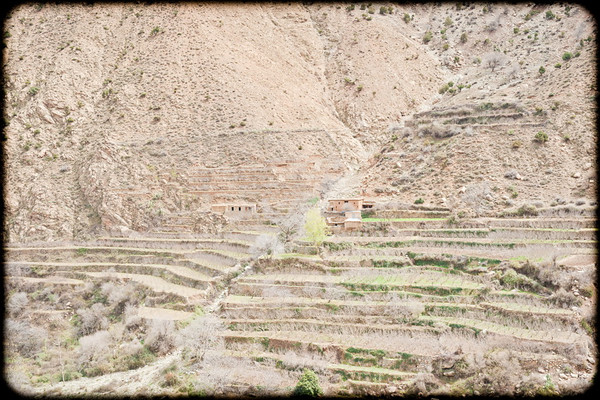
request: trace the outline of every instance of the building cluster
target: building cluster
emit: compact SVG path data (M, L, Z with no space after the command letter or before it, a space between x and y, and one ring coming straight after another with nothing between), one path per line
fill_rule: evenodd
M234 203L230 204L215 204L211 205L211 211L228 217L239 218L250 218L256 214L256 204L248 203Z
M360 229L362 226L362 212L373 208L375 202L359 198L341 198L339 199L330 199L324 214L327 224L333 233L344 231L351 231ZM231 218L240 219L251 218L256 215L257 209L256 204L248 203L232 203L230 204L215 204L211 205L211 211Z
M362 198L343 198L341 199L332 199L328 200L328 205L325 214L326 221L332 232L334 233L342 231L351 231L360 229L362 225L362 212L373 208L375 202L366 200Z

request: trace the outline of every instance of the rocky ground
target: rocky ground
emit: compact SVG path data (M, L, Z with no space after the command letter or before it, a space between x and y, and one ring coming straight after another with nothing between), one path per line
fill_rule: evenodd
M7 380L16 390L35 395L290 395L305 366L317 372L326 395L395 394L572 394L589 388L596 366L595 332L596 82L596 22L592 13L579 4L395 3L178 4L26 4L11 9L4 21L5 130L3 139L6 271ZM307 208L337 196L364 196L377 202L360 232L330 237L318 257L301 241L277 242L277 234L300 226ZM213 203L256 203L258 215L235 221L208 211Z
M200 3L168 5L24 4L13 9L6 18L4 41L7 135L4 147L6 180L6 236L8 240L53 240L91 237L101 231L118 227L147 230L159 216L184 211L189 189L176 178L192 166L217 167L318 160L322 170L331 167L361 184L353 193L411 202L420 197L429 204L480 207L485 213L524 203L583 200L593 202L595 183L595 22L590 12L578 5L404 4L221 5ZM311 171L316 191L333 178ZM213 199L207 195L192 208L206 208ZM539 130L547 135L548 141L534 139ZM257 196L246 195L245 200L258 201Z

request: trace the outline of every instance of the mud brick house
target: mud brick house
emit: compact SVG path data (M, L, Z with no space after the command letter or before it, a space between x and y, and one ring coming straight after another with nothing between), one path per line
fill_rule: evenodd
M228 217L239 218L246 218L254 216L256 213L256 204L244 203L233 203L229 204L215 204L211 205L211 211L221 214Z
M366 201L362 198L344 198L340 199L332 199L328 200L328 205L325 214L327 223L333 232L357 230L361 228L362 224L362 210L372 208L375 202L371 201Z

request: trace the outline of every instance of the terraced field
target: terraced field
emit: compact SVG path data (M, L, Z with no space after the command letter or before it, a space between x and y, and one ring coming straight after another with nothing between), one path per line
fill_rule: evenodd
M321 255L289 253L257 261L249 273L236 280L223 300L220 315L227 323L226 346L236 357L249 358L263 365L278 369L297 369L298 357L323 375L339 394L442 393L451 393L469 387L478 393L502 393L501 378L510 383L512 392L532 394L548 381L565 388L570 382L590 380L594 350L589 324L593 319L593 309L596 232L593 219L584 217L560 220L565 227L553 228L554 220L539 218L484 218L450 226L445 219L422 215L395 220L400 224L411 223L409 227L400 226L374 232L367 224L363 232L329 237ZM488 381L481 381L477 372L490 375Z
M318 256L306 242L295 241L296 252L257 257L255 244L261 235L274 234L273 227L265 225L263 230L247 230L242 222L216 237L180 232L156 232L128 237L99 237L95 242L54 244L12 244L6 248L7 293L24 292L41 306L30 317L58 335L65 335L53 321L59 317L84 335L87 325L85 308L93 309L98 302L111 308L112 323L136 326L138 320L145 321L148 330L174 323L181 329L205 313L219 317L223 327L210 334L224 342L220 355L236 365L251 365L266 374L292 380L305 367L317 372L326 393L333 395L447 393L541 393L548 382L566 391L570 387L588 385L595 370L593 332L595 292L596 232L593 219L586 216L561 220L561 228L553 228L555 220L540 218L483 218L450 223L448 218L432 217L422 210L410 217L397 219L397 227L367 221L361 232L329 236ZM229 390L248 390L255 378L239 377L237 383L227 383ZM37 380L48 379L41 372L51 364L50 358L31 365ZM129 305L115 299L117 288L124 292ZM80 371L92 377L98 370L81 367ZM152 354L163 354L156 343ZM135 341L144 336L134 329ZM47 353L59 357L59 349ZM149 356L140 366L155 359Z
M141 238L101 237L92 243L66 244L62 246L29 246L13 244L6 248L7 261L6 268L13 272L9 278L9 289L12 281L31 286L36 283L47 288L59 284L81 284L110 281L139 283L146 291L147 305L165 303L169 308L154 307L151 314L143 307L139 315L144 318L161 318L164 314L168 320L172 317L171 309L192 312L195 308L208 305L224 286L226 281L241 269L241 265L251 259L249 251L252 242L236 239L192 238L165 238L147 237Z

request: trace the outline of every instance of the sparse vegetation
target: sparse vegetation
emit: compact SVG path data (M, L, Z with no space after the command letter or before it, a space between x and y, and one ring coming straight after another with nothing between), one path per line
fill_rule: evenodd
M96 4L79 8L27 5L13 10L5 27L5 143L8 178L5 226L5 372L11 387L41 396L112 395L285 397L290 395L339 397L524 396L578 394L590 386L596 366L594 355L596 286L595 249L597 243L593 132L595 80L595 25L587 10L579 6L479 3L428 4L354 3L295 7L264 5L236 20L240 7ZM362 206L347 205L344 212L331 211L328 199L364 198ZM72 39L58 25L68 23Z
M542 131L538 131L535 136L534 140L539 143L544 143L548 141L548 134Z
M433 37L433 33L431 31L427 31L423 37L423 42L426 44L430 42Z

